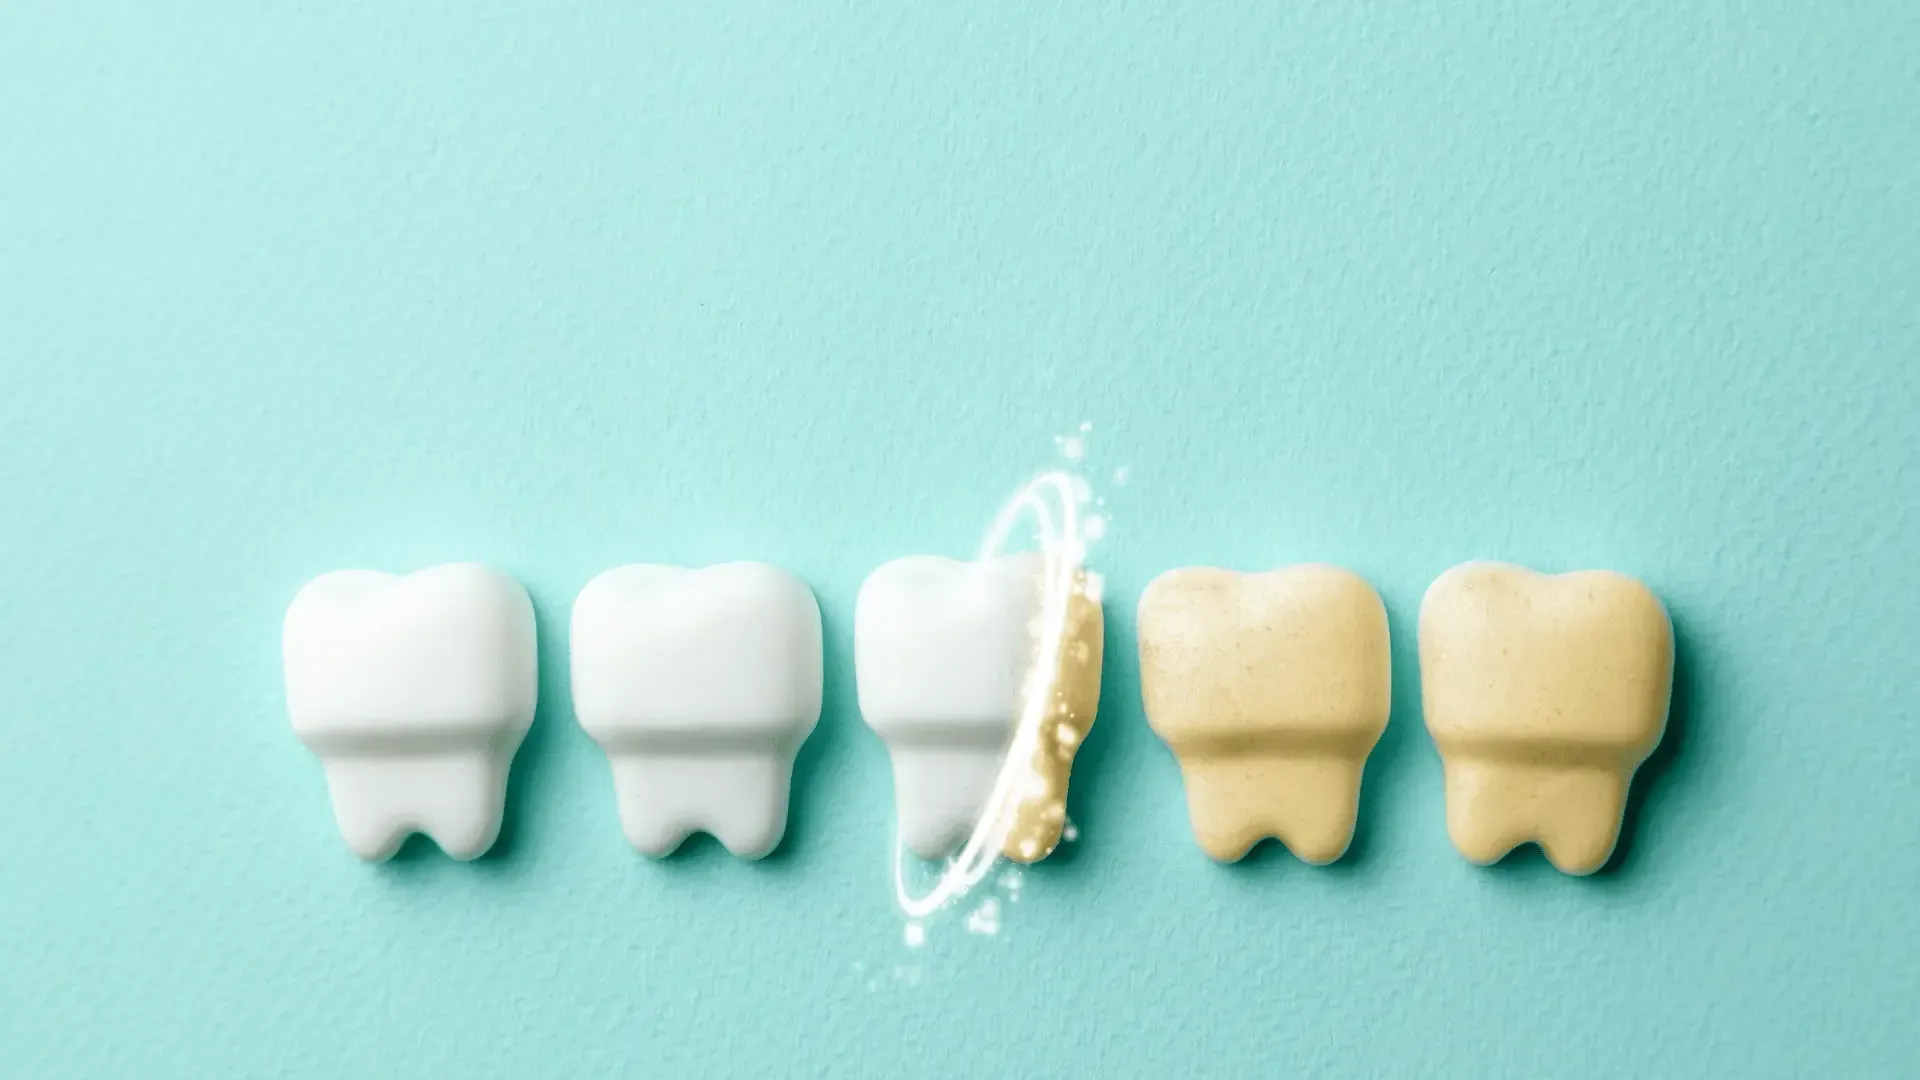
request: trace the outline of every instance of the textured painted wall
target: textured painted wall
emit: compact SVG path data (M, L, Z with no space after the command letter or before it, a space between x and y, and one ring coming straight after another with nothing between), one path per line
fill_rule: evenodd
M790 1075L1908 1076L1920 1054L1920 841L1915 492L1920 490L1920 7L1902 1L1703 3L1094 5L969 5L949 15L836 5L164 4L11 1L0 14L0 684L0 1074L12 1077ZM1077 846L1031 874L992 938L944 924L908 951L887 885L890 778L853 705L850 611L863 573L896 554L970 551L995 504L1086 419L1100 470L1129 466L1100 555L1112 595L1106 708L1076 775ZM1439 763L1421 727L1412 630L1421 589L1444 567L1477 555L1639 573L1668 600L1680 635L1676 716L1611 873L1569 881L1530 852L1488 871L1457 859L1444 838ZM526 581L541 612L544 707L513 779L507 842L495 858L459 866L417 846L385 868L355 864L334 833L317 767L285 728L277 619L304 578L343 564L405 569L455 557L494 560ZM622 846L602 756L571 724L564 673L569 598L594 572L621 561L777 560L814 584L828 620L828 713L801 761L791 842L765 864L734 863L709 842L655 865ZM1154 573L1187 562L1253 566L1338 560L1380 587L1394 623L1397 706L1369 770L1357 850L1333 869L1307 869L1269 846L1244 866L1214 867L1190 843L1176 767L1142 723L1131 604Z

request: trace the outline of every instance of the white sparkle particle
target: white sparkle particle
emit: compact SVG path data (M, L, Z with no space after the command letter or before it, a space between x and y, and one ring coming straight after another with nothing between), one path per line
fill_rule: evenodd
M996 936L1000 928L1000 916L998 900L988 896L968 917L966 925L968 932L985 936Z
M1082 585L1082 593L1090 602L1099 603L1103 600L1104 578L1099 573L1087 570L1084 574L1084 581Z

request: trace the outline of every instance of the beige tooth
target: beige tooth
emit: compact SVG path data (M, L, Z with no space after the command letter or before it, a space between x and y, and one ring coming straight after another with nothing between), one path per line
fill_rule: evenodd
M1032 757L1015 781L1020 797L1013 803L1002 849L1008 860L1030 864L1048 856L1060 842L1066 819L1066 802L1072 764L1096 717L1100 690L1104 638L1103 611L1100 601L1089 592L1085 573L1077 573L1065 612L1065 626L1056 669L1050 673L1034 672L1029 678L1043 678L1049 707L1039 726Z
M1139 604L1142 695L1150 724L1180 761L1196 841L1209 856L1224 863L1240 859L1260 839L1273 835L1306 863L1329 863L1345 853L1354 832L1363 764L1387 725L1391 688L1390 645L1386 612L1375 590L1352 572L1329 565L1298 565L1256 574L1200 567L1171 570L1150 583Z
M1433 583L1423 601L1418 632L1426 724L1444 760L1448 830L1456 849L1475 863L1491 863L1527 841L1537 841L1555 866L1568 874L1588 874L1605 865L1617 843L1629 782L1664 733L1672 679L1673 635L1662 603L1639 581L1607 570L1548 575L1510 564L1474 562L1452 568Z

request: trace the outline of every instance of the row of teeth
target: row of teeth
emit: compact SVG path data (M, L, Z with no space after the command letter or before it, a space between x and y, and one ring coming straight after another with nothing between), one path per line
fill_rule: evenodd
M813 594L795 575L765 563L741 562L696 569L637 564L608 571L587 584L573 606L570 685L577 722L608 754L622 828L633 848L665 856L695 832L708 832L737 856L756 859L775 850L785 832L793 761L821 714L823 672L821 617ZM283 644L289 712L296 735L322 760L340 830L352 852L370 861L388 858L416 831L456 858L471 859L491 848L501 826L508 769L533 720L537 696L536 630L532 602L515 580L482 565L456 563L402 577L356 570L325 575L303 588L286 615ZM861 590L855 628L861 711L892 752L902 838L922 858L939 858L957 851L980 822L1004 766L1015 769L1016 796L1000 808L992 835L1007 857L1029 863L1053 851L1064 827L1067 774L1097 707L1102 629L1098 603L1078 577L1065 613L1066 641L1051 672L1035 671L1046 564L1039 555L1011 555L975 562L929 557L901 559L876 570ZM1016 739L1029 698L1046 704L1046 722L1026 740ZM1009 764L1009 748L1033 750Z
M1421 606L1420 649L1426 722L1445 763L1449 836L1468 859L1487 863L1532 840L1569 874L1599 869L1616 844L1627 785L1664 731L1672 662L1672 631L1660 602L1639 582L1604 570L1549 576L1506 564L1467 563L1436 580ZM1171 570L1150 584L1138 605L1142 692L1149 724L1180 760L1196 841L1212 858L1231 862L1272 836L1309 863L1336 860L1352 840L1363 764L1385 728L1390 706L1390 654L1385 607L1366 581L1334 566L1309 565L1251 574L1208 568ZM626 565L594 578L575 601L571 635L572 694L578 723L608 753L623 831L636 850L662 856L702 830L744 858L769 854L784 835L793 758L820 718L823 662L819 606L799 578L763 562L696 568ZM291 604L283 630L287 696L295 734L322 759L340 831L356 855L384 860L416 831L463 860L486 852L499 833L508 768L533 719L537 693L535 622L528 594L508 576L480 565L458 563L403 576L352 570L312 581ZM1054 650L1039 649L1044 562L1036 554L967 562L923 556L886 563L863 584L855 612L855 656L860 712L891 752L901 841L923 859L953 855L983 824L1004 856L1024 863L1045 857L1061 839L1070 766L1096 715L1104 639L1098 592L1076 578ZM989 803L1011 769L1011 801Z
M1628 785L1665 730L1672 674L1674 638L1661 602L1639 581L1606 570L1547 575L1509 564L1473 562L1450 569L1429 587L1420 609L1419 650L1425 721L1444 762L1448 830L1455 847L1472 862L1492 863L1523 843L1537 842L1560 871L1585 875L1603 867L1617 843ZM1335 566L1302 565L1252 575L1204 567L1173 570L1152 582L1139 602L1142 697L1150 724L1180 760L1196 841L1217 861L1236 861L1261 839L1274 836L1307 863L1339 859L1353 838L1364 763L1386 727L1390 707L1390 647L1386 612L1378 595L1362 578Z

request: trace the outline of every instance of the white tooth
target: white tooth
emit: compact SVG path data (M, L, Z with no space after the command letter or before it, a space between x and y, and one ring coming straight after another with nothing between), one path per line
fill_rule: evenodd
M537 693L536 629L532 606L524 590L510 577L478 564L452 564L401 576L365 571L327 573L304 587L291 604L284 621L283 646L288 709L294 732L323 762L339 827L351 850L367 861L388 859L412 831L424 832L455 859L471 859L491 848L501 826L507 770L533 719Z
M579 723L609 755L623 829L632 846L651 857L671 853L694 831L707 831L738 857L760 858L776 848L785 832L794 757L820 718L823 672L821 620L817 603L807 586L792 574L766 563L738 562L697 569L652 565L626 565L599 575L584 588L573 607L571 648L573 700Z
M1572 875L1601 869L1615 848L1631 778L1662 737L1668 710L1673 658L1672 626L1660 601L1639 581L1607 570L1545 575L1514 565L1479 562L1454 567L1432 583L1422 603L1419 634L1425 720L1445 763L1448 829L1456 848L1474 863L1494 862L1520 843L1537 840L1554 866Z
M921 858L939 858L958 851L978 824L1008 757L1038 653L1044 563L1029 553L968 563L940 557L911 557L887 563L869 575L858 596L855 627L858 694L862 716L888 746L893 764L899 829L905 845ZM1091 724L1097 707L1102 643L1101 607L1079 580L1069 596L1058 666L1045 676L1048 702L1030 761L1010 763L1020 770L1000 845L1007 857L1027 863L1047 855L1059 841L1071 760Z

